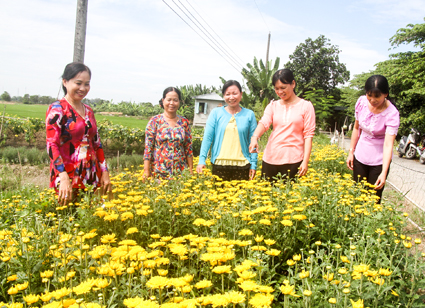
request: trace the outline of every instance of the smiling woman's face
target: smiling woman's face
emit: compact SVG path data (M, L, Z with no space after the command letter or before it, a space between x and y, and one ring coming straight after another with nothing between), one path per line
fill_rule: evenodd
M91 79L89 74L87 71L83 71L79 73L75 76L75 77L69 80L67 80L63 79L63 84L67 91L67 92L66 96L74 102L81 102L81 101L88 93L90 89L90 79Z
M174 91L171 91L166 94L165 98L162 99L163 106L165 111L169 113L176 113L179 107L180 103L178 94Z
M232 85L227 88L223 96L224 99L226 103L227 104L231 107L235 107L239 105L240 102L242 97L242 93L236 85Z

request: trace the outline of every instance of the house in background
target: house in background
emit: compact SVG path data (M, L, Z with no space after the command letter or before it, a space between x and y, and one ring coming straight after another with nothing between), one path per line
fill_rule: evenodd
M214 108L223 106L224 102L222 97L215 93L206 94L195 97L195 111L194 115L193 126L198 126L205 127L209 115Z

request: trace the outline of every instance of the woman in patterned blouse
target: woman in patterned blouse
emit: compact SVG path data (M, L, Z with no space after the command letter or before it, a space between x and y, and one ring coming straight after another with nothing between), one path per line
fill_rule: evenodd
M104 193L111 191L111 184L102 146L100 141L96 122L93 111L90 107L82 103L82 99L86 96L90 89L91 71L85 64L73 62L67 65L62 76L62 87L65 94L64 98L51 104L46 113L46 134L47 150L51 161L50 166L50 187L55 187L60 203L64 204L76 198L79 189L84 189L87 184L102 188Z
M181 93L177 88L169 87L163 91L163 97L160 101L160 106L164 109L163 113L152 117L147 125L145 133L144 172L144 177L157 176L163 178L167 178L177 173L181 173L187 167L192 175L193 163L193 156L191 132L189 122L186 118L177 115L181 100Z

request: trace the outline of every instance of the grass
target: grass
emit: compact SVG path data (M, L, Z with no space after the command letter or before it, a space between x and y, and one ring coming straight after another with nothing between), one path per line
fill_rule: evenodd
M45 119L46 112L48 107L47 105L19 104L20 103L10 104L6 104L0 103L0 113L3 113L4 110L9 115L13 117L19 117L23 118L30 117L34 118ZM115 116L108 116L96 114L96 120L99 121L103 120L107 120L113 123L125 126L132 128L136 128L145 129L148 122L148 120L141 119L137 117Z
M5 164L18 164L25 165L23 164L36 165L47 165L49 162L49 158L46 150L40 150L36 148L28 148L23 146L21 147L17 147L7 146L9 147L0 148L0 163Z

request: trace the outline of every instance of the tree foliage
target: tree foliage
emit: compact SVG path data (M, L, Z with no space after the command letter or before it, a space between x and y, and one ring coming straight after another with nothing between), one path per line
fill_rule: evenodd
M425 131L425 108L424 104L425 100L425 23L414 25L410 24L405 28L398 29L396 34L390 38L390 44L396 48L403 44L411 44L422 49L419 51L411 51L392 54L388 60L375 64L376 69L368 73L356 75L348 87L342 89L342 99L345 105L349 107L348 112L351 117L354 113L354 105L360 95L364 95L364 85L367 78L374 74L379 74L383 75L388 79L390 87L390 96L391 100L396 106L400 113L400 125L399 134L403 135L408 133L411 127L415 127L424 133Z
M5 101L11 102L9 101L11 101L11 97L9 93L7 91L3 91L5 92L0 96L0 100Z
M402 44L411 44L422 49L416 52L410 51L393 54L389 60L381 62L376 65L376 72L387 77L390 84L390 91L400 112L401 120L400 134L407 134L411 127L417 127L421 132L425 132L425 109L424 105L425 99L425 23L414 25L410 24L405 28L399 29L395 35L390 38L390 43L394 46L398 47Z
M297 46L293 54L289 56L290 61L285 64L285 68L291 69L295 75L297 83L297 91L299 96L303 96L306 91L312 91L315 89L323 89L326 94L334 94L338 91L337 86L349 80L350 74L345 65L339 61L339 55L340 51L337 45L331 45L330 40L321 34L316 40L309 38L303 43Z
M247 108L253 108L259 104L264 109L272 99L276 99L277 97L275 93L274 88L272 84L272 79L273 75L278 69L280 63L280 59L281 58L277 57L273 66L273 60L270 60L267 67L260 58L259 62L255 56L254 59L253 64L247 63L247 68L243 68L241 73L244 78L246 82L246 86L250 92L245 91L242 101Z
M408 44L413 43L415 47L418 47L425 51L425 23L419 24L414 25L409 23L405 28L398 29L395 35L389 39L392 46L396 46L397 47L402 44Z
M316 116L316 126L322 128L326 126L326 120L332 115L333 109L336 105L336 101L333 96L327 95L323 89L312 89L314 90L304 92L304 99L311 101L314 107Z

